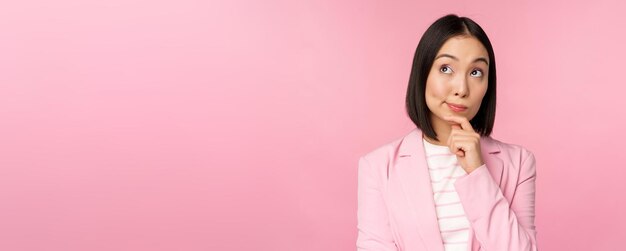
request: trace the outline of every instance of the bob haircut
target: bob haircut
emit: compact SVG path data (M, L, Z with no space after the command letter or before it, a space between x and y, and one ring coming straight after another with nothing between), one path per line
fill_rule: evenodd
M427 79L435 58L439 50L448 39L457 36L469 36L474 37L481 42L486 49L489 57L488 86L479 110L476 115L470 122L475 131L481 135L488 136L491 134L495 120L496 108L496 65L494 53L492 46L488 37L482 28L474 21L466 17L460 17L453 14L449 14L436 20L425 32L419 42L414 56L406 97L406 107L408 115L415 125L422 130L424 134L433 139L438 140L430 119L430 111L426 104L425 97L425 89Z

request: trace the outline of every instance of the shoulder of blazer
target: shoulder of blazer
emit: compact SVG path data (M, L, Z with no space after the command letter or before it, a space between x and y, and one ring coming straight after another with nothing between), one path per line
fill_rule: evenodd
M376 148L367 153L362 156L370 165L375 166L385 166L387 167L392 164L397 157L400 147L402 143L405 139L407 135L396 139L383 145Z
M501 154L500 158L506 162L511 163L511 165L507 165L517 168L520 168L523 163L532 157L534 162L534 154L528 149L522 145L503 142L499 140L491 138L492 137L487 137L493 144L497 145L501 150Z

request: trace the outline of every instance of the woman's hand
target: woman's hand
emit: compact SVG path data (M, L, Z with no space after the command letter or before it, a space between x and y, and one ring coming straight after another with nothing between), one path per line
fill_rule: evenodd
M450 134L446 143L452 152L456 154L461 166L468 174L484 164L481 156L480 139L480 135L474 131L468 119L464 117L451 115L443 118L447 121L453 123Z

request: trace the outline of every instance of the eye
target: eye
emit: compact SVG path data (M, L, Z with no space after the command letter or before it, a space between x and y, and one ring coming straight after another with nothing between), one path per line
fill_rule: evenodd
M471 76L476 77L482 77L483 75L483 74L482 70L476 69L474 70L472 70L470 74Z
M446 73L451 73L452 71L452 69L447 65L442 65L440 69L440 72L444 73L448 74Z

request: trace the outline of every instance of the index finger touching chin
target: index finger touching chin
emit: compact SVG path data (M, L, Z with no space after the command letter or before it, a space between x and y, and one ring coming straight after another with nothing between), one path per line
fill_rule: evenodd
M448 115L444 116L444 119L450 122L458 123L464 131L465 130L469 130L474 131L472 126L468 119L462 116L461 116Z

